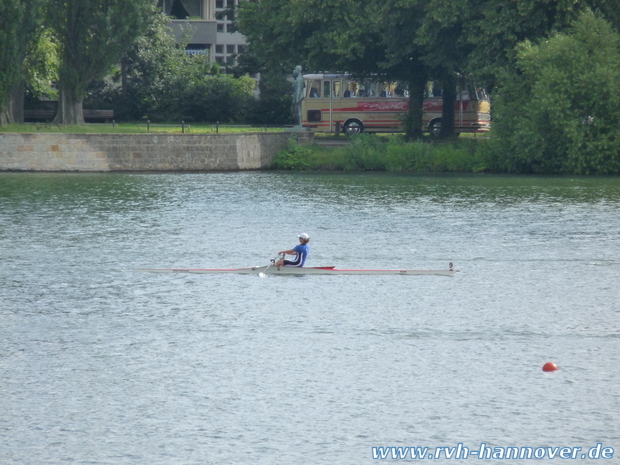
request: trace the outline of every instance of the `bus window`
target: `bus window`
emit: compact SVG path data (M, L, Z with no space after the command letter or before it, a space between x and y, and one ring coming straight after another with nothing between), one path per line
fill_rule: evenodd
M331 81L323 81L323 97L326 98L330 98L331 90Z
M441 86L439 82L429 82L428 81L427 86L425 93L425 98L441 98L442 96L442 90Z
M488 100L488 95L486 92L484 88L479 87L475 89L475 93L477 100Z
M357 83L353 81L344 81L343 84L344 90L343 97L347 98L350 97L355 97L357 94Z
M340 92L341 82L339 81L332 81L333 83L333 98L340 98Z
M320 85L321 81L317 80L312 80L308 82L307 90L309 99L310 98L319 98L320 96L319 91L320 93Z
M359 97L376 97L377 95L376 91L372 83L368 81L364 81L364 82L360 84L359 91Z
M393 96L392 92L390 87L391 87L389 83L385 83L381 86L381 90L379 96L388 98Z
M395 82L394 92L394 96L398 98L408 98L409 96L408 88L408 84L400 81Z

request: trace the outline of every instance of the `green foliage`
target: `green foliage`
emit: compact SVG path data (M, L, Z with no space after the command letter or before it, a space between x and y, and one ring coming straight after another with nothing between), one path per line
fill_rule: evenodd
M88 85L92 80L101 79L118 63L147 25L147 21L155 6L153 0L48 0L47 20L57 39L60 47L59 85L60 89L58 114L55 121L62 124L83 124L81 109Z
M488 168L485 151L486 145L484 141L462 141L464 142L432 144L416 142L406 144L398 143L389 144L386 156L386 161L389 171L432 172L485 172Z
M244 120L249 123L257 125L283 125L292 124L291 108L292 98L289 94L279 97L261 97L255 100L250 100L247 109Z
M308 158L312 155L312 149L306 146L299 145L291 139L288 144L287 148L279 152L274 159L273 167L276 169L289 170L304 170L309 168Z
M370 133L363 133L352 138L351 142L345 150L344 170L385 171L387 167L385 160L385 143L382 137Z
M407 82L412 95L410 124L406 125L408 135L415 139L421 137L422 120L421 115L423 88L417 84L417 80L426 81L427 70L421 61L421 51L413 37L420 22L420 1L393 0L385 2L369 2L365 0L264 0L260 2L242 2L239 7L238 22L239 30L247 37L251 52L265 70L281 69L283 63L292 72L294 65L300 64L309 70L345 71L360 75L381 74L387 78Z
M97 95L93 94L87 103L92 106L92 101L97 99L112 106L120 120L149 120L153 122L178 121L193 122L233 122L243 120L248 107L252 102L255 82L245 75L238 78L221 73L218 64L210 65L207 56L185 54L185 42L176 43L168 27L169 18L162 14L153 14L148 30L136 42L124 61L127 87L123 88L116 85L109 85ZM121 79L120 71L115 80Z
M589 0L520 0L516 2L506 2L502 0L487 0L481 1L469 0L467 26L464 31L466 43L470 50L468 54L466 68L477 76L480 82L483 78L489 87L495 85L497 74L506 69L511 69L515 61L517 44L525 40L541 40L553 32L566 28L587 5Z
M32 97L57 100L57 91L52 89L51 82L58 80L59 55L58 45L49 29L45 29L36 42L32 44L31 52L27 55L24 63L25 67L25 75L28 91Z
M252 97L255 83L248 75L237 78L224 74L220 75L197 77L190 82L183 93L180 107L181 119L188 121L223 122L234 122L242 119L249 101Z
M20 85L26 76L24 60L31 54L34 46L37 42L42 31L41 23L43 7L45 0L1 0L0 5L0 124L14 121L13 112L17 111L16 104L16 98L21 105L21 98L17 98L15 91L21 87Z
M560 33L537 45L525 41L519 49L517 64L520 75L508 74L504 76L494 100L494 152L504 154L495 161L497 169L511 172L595 174L620 174L620 168L620 56L620 35L607 23L590 12L581 16L570 33Z
M450 143L431 144L423 142L406 142L403 136L382 137L371 134L362 134L352 138L351 144L341 148L322 149L317 146L311 147L299 146L291 142L288 148L276 156L275 169L305 170L370 171L405 172L482 172L489 171L491 164L490 148L486 142L479 140L461 141Z
M19 71L19 62L20 56L18 31L24 14L23 5L19 0L3 0L0 4L0 106L2 106L7 94L12 88L18 79Z
M618 0L523 0L508 2L504 0L388 0L377 2L363 0L263 0L259 2L242 2L239 7L239 30L247 37L251 52L265 71L285 65L289 69L298 64L309 70L347 71L358 75L383 74L389 78L408 82L411 97L410 110L405 126L409 139L420 139L422 94L415 78L425 81L428 75L447 86L456 73L475 77L478 85L494 88L497 73L504 69L511 69L515 59L515 46L524 39L537 40L547 36L553 31L563 30L582 11L588 8L599 8L618 23ZM450 106L445 106L443 135L452 136L454 115Z
M292 98L291 94L293 87L281 70L267 70L261 74L259 85L260 94L259 98L250 102L246 116L246 121L253 124L277 124L284 125L293 123L291 111ZM255 63L252 69L256 73L259 69Z

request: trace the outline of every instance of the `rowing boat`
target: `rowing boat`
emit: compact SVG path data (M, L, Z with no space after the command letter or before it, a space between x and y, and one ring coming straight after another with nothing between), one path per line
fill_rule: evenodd
M430 275L453 276L459 271L454 269L450 263L450 268L446 270L424 270L402 269L338 269L333 266L325 267L278 267L270 265L243 268L221 269L211 269L189 268L150 269L146 268L134 270L137 271L160 273L183 273L206 274L220 274L224 273L241 274L297 275Z

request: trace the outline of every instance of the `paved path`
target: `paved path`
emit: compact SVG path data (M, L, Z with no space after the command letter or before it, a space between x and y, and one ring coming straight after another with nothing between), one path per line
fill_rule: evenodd
M349 145L350 139L343 136L338 139L329 139L323 140L320 138L315 138L314 140L317 145L323 147L343 147Z

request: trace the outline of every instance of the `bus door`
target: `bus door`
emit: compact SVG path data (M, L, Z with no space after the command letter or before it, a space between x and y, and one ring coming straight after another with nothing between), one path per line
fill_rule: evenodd
M338 100L340 99L341 81L338 79L327 79L323 81L323 98L325 102L329 104L328 118L324 118L324 121L328 119L329 121L329 133L333 132L335 129L335 125L334 104L336 104L339 109Z
M478 116L477 111L478 107L477 102L479 99L478 93L472 84L463 82L458 84L457 91L458 115L458 128L461 132L473 129L473 124L478 122Z
M459 133L463 128L463 101L465 96L464 93L464 88L462 83L457 83L457 97L458 119L458 127Z

